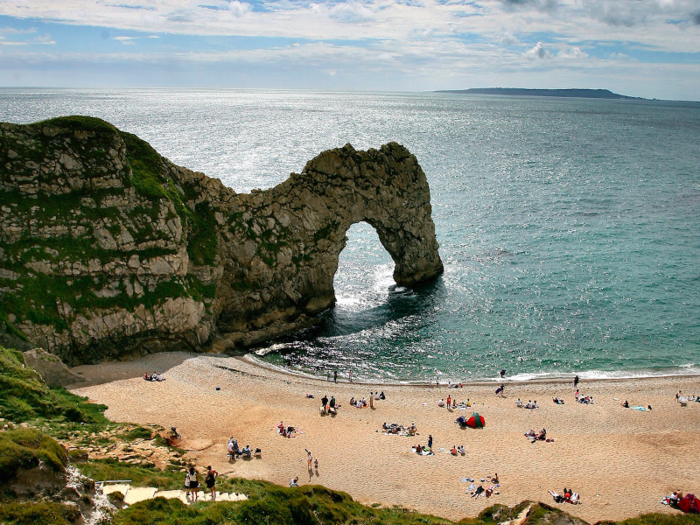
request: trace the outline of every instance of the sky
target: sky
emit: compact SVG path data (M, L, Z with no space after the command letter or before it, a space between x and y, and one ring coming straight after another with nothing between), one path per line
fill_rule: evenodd
M73 88L174 87L300 89L368 91L421 91L477 87L602 88L633 96L675 100L700 100L700 0L145 0L0 0L0 87L69 87Z

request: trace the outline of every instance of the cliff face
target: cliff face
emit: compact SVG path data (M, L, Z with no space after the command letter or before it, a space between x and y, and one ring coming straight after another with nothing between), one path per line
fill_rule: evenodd
M361 153L348 146L322 153L297 174L270 190L238 195L215 179L174 165L156 153L147 143L96 118L66 117L29 125L0 124L0 331L4 339L47 348L70 363L89 362L126 354L178 349L203 350L214 344L220 349L254 344L313 323L312 315L334 304L333 279L350 225L365 220L377 230L381 242L396 262L394 277L398 284L410 285L431 279L443 272L431 216L429 188L423 171L409 151L395 143Z

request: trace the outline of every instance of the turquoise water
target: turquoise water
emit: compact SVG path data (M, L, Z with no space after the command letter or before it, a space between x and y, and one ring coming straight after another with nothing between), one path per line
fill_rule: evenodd
M364 94L307 92L134 90L104 91L0 90L0 121L25 122L74 113L96 115L142 137L175 162L219 178L237 191L274 186L322 150L351 142L358 150L397 140L417 155L431 186L434 219L446 272L436 283L413 291L395 286L391 277L394 266L371 227L363 223L352 228L335 279L337 306L324 314L321 327L289 338L260 352L268 362L321 374L335 368L367 378L409 380L494 378L501 368L520 378L578 373L583 377L700 373L700 104L656 102L461 96L441 94Z

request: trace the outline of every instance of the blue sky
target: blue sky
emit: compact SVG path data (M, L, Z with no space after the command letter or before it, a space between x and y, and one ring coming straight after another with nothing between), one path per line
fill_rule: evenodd
M650 98L700 100L700 0L321 0L0 0L0 87L208 87L412 91L500 86L546 88L607 88L620 93Z

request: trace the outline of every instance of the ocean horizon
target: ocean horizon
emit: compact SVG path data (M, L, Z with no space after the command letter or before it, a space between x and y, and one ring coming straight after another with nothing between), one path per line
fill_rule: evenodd
M568 99L432 93L359 93L312 91L133 89L1 89L0 121L26 123L69 114L94 115L142 138L171 161L216 178L239 193L276 186L321 151L350 143L357 149L376 148L392 140L403 144L417 157L430 183L433 218L446 273L433 283L410 289L397 286L392 279L393 263L371 226L363 223L351 227L335 278L336 307L323 313L318 326L257 349L258 358L270 364L322 376L334 370L370 381L469 381L498 378L498 370L507 369L507 378L526 380L579 374L583 379L700 374L700 104L636 100Z

